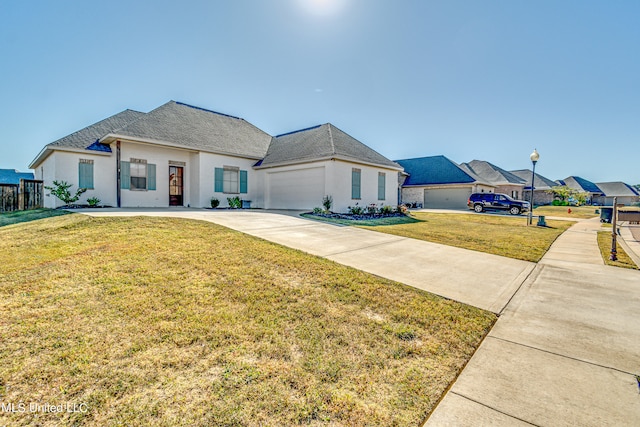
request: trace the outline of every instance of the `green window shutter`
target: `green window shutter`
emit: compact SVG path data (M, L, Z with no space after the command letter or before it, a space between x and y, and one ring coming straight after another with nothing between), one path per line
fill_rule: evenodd
M224 168L215 168L214 187L214 192L223 192Z
M147 172L148 176L147 183L147 189L150 190L156 190L156 165L154 164L147 164Z
M379 172L378 177L378 200L385 200L386 177L385 173Z
M130 189L130 163L126 161L121 161L121 189Z
M247 171L245 170L240 170L240 178L239 176L240 182L240 193L247 193L247 178L248 180Z
M358 169L352 169L352 199L360 199L361 197L361 171Z
M79 182L78 187L81 188L94 189L93 174L93 163L79 163Z

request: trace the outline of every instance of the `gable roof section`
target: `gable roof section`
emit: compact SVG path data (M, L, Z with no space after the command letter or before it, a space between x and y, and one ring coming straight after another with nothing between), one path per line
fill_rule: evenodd
M467 163L463 163L460 165L465 171L474 173L482 179L494 185L525 185L525 180L487 161L474 160Z
M571 176L559 181L561 185L565 185L576 190L590 193L601 194L603 193L601 189L594 183L580 177L576 176Z
M534 182L536 190L547 190L559 185L555 182L537 173L535 175L535 182ZM530 189L531 183L532 170L526 169L511 171L509 172L515 175L524 180L525 189Z
M111 141L117 138L124 138L178 146L221 154L225 154L258 159L264 157L272 137L243 119L174 101L170 101L146 114L137 120L127 124L102 138L102 141Z
M426 157L398 160L395 161L402 166L409 175L403 185L408 186L432 185L441 184L470 184L478 182L478 178L464 170L454 162L442 155Z
M13 169L0 169L0 184L9 184L18 185L21 179L34 180L34 174L30 172L19 172Z
M328 123L284 134L273 137L266 154L260 165L254 167L270 167L319 160L337 159L384 166L395 169L403 169L400 165L390 160L331 124Z
M102 120L64 137L57 140L47 145L43 149L30 164L29 168L34 169L47 157L49 153L56 149L87 150L106 152L110 151L108 146L98 143L98 139L111 132L127 124L136 120L145 115L144 113L128 109Z
M603 195L611 197L618 196L639 196L640 192L627 184L623 182L606 182L604 183L596 183L597 187L605 194Z

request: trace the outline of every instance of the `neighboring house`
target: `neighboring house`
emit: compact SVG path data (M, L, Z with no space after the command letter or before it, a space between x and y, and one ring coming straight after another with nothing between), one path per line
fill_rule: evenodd
M554 199L553 195L549 190L558 185L557 183L537 173L535 173L533 205L547 205L552 203ZM531 193L531 187L532 171L528 169L509 171L514 175L524 180L525 184L523 191L523 200L530 201Z
M34 180L34 174L30 172L19 172L14 169L0 169L0 184L20 185L20 179L30 180Z
M633 187L623 182L606 182L604 183L596 183L597 187L601 190L604 195L594 198L593 202L605 206L612 206L614 197L617 197L617 203L628 206L640 202L640 192Z
M577 191L589 194L588 195L587 200L587 204L590 204L600 197L604 195L604 194L596 184L583 178L576 176L571 176L561 180L555 181L560 185L564 185Z
M521 200L523 196L523 192L526 181L519 177L487 161L474 160L470 162L460 164L461 168L479 177L484 181L489 183L495 187L495 193L499 193L506 194L515 199Z
M220 200L222 206L226 206L228 197L238 197L252 202L250 206L289 209L310 209L321 204L323 195L333 195L335 211L357 203L364 205L374 203L397 204L397 174L402 168L329 124L274 138L243 119L177 102L171 101L148 113L126 110L45 146L30 165L37 177L50 186L53 180L66 181L77 187L87 188L79 204L91 197L98 197L104 205L123 207L209 206L212 196ZM63 203L51 196L45 198L46 207L58 207ZM311 143L304 138L314 135Z
M494 186L483 181L472 173L464 170L454 162L444 156L427 157L399 160L395 161L403 168L407 176L402 185L401 196L401 203L421 205L426 208L455 209L466 209L469 196L475 192L494 192Z

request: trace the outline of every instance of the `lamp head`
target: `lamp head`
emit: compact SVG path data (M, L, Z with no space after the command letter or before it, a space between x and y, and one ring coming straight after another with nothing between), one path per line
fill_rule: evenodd
M539 159L539 152L538 154L537 149L533 149L535 150L531 153L530 158L533 163L536 163Z

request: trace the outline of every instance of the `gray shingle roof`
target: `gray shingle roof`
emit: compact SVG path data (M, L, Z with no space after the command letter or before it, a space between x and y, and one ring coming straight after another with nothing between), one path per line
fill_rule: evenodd
M416 185L456 184L474 183L478 182L477 177L465 171L454 162L442 155L426 157L398 160L395 161L402 166L409 176L405 181L403 185L407 186Z
M263 167L296 163L303 161L310 161L329 158L339 158L378 165L401 169L400 165L390 160L354 138L332 125L329 123L277 136L273 138L261 165Z
M489 162L485 161L474 160L467 163L462 163L460 166L467 171L474 173L482 179L494 185L504 185L508 184L521 185L525 185L525 180Z
M134 139L139 138L171 143L190 148L223 154L227 154L253 158L259 158L264 157L272 137L243 119L223 114L178 102L170 101L136 120L111 133L121 136L125 136Z
M55 141L47 145L47 147L58 148L66 148L85 149L98 139L115 130L121 128L127 124L133 122L146 114L144 113L127 109L117 114L100 121L62 138Z
M597 187L607 196L611 197L616 196L636 196L640 195L638 191L624 182L607 182L603 183L596 183Z
M536 190L547 190L559 185L555 182L537 173L535 175L535 182L534 182ZM509 172L517 176L525 181L525 189L529 189L531 185L532 170L526 169L520 170L511 171Z

